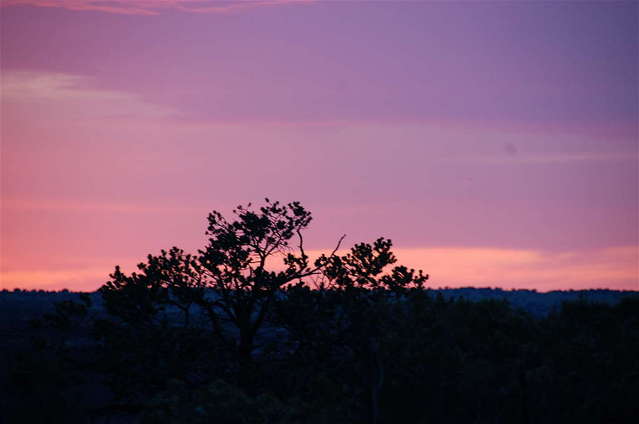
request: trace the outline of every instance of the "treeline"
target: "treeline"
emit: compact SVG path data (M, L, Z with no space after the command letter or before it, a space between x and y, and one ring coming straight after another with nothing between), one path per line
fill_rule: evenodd
M40 319L31 321L28 343L24 338L4 349L2 412L9 422L212 423L496 423L633 422L639 412L634 395L639 392L639 297L628 295L615 304L597 303L582 298L541 317L511 306L505 299L471 301L425 290L428 275L396 264L390 240L356 244L345 255L338 255L342 237L333 251L312 261L305 253L302 233L312 217L298 202L285 205L268 201L262 208L237 207L235 220L227 221L219 212L210 213L206 247L192 255L175 247L138 265L138 271L127 276L118 266L96 296L85 294L59 302ZM100 308L91 307L99 299Z
M581 300L612 305L616 304L625 297L639 295L639 291L603 289L571 290L559 290L544 292L527 289L507 289L486 287L434 288L426 287L425 289L431 297L440 294L447 299L463 299L471 301L490 300L503 300L508 302L511 306L525 310L533 315L541 317L560 307L563 302ZM67 300L78 300L81 292L72 292L66 289L53 291L48 291L40 289L21 289L17 288L10 290L6 289L0 290L0 326L15 322L16 319L27 321L52 311L56 302ZM97 292L84 292L91 297L93 309L97 312L102 309L101 295Z
M636 396L639 391L639 298L630 296L614 306L584 301L568 302L545 318L536 318L501 301L447 300L415 289L398 298L389 291L315 291L297 287L284 291L275 304L249 363L243 362L235 350L212 337L210 327L162 322L135 324L113 318L92 320L82 303L63 304L43 321L43 326L32 330L30 343L6 358L3 405L6 423L108 422L181 423L362 423L366 422L467 423L548 423L571 422L594 423L631 423L639 414Z

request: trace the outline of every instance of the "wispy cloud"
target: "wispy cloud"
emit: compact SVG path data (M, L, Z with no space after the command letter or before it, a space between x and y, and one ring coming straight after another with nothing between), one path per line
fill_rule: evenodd
M92 79L84 76L61 73L10 71L4 71L2 75L0 85L3 102L26 103L53 106L46 109L56 114L71 114L75 117L112 117L123 116L139 118L159 118L171 115L175 112L170 108L150 103L135 94L122 91L91 88Z
M189 13L226 13L262 7L292 4L301 4L314 2L316 0L231 0L227 1L215 0L111 0L107 1L97 0L7 0L1 4L5 6L25 5L43 7L62 8L77 11L95 11L109 13L135 15L156 15L168 10L172 10Z

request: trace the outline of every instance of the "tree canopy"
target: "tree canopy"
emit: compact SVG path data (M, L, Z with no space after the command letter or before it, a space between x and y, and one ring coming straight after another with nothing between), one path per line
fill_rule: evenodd
M207 244L195 254L190 254L177 247L161 251L160 256L149 255L146 262L138 265L138 271L126 276L118 266L108 282L100 289L109 312L127 322L138 325L149 324L169 307L177 308L182 315L182 323L190 325L192 309L197 308L205 312L215 336L226 345L235 345L240 358L248 360L255 349L255 338L280 291L292 284L345 289L385 289L397 291L411 287L421 288L427 277L422 273L399 265L388 271L388 266L396 263L391 240L380 238L372 244L364 243L357 244L347 253L341 256L337 253L345 236L339 238L332 252L311 260L305 251L303 233L312 220L311 213L298 202L284 204L266 199L263 206L254 209L251 204L233 209L234 220L227 220L218 210L208 214Z

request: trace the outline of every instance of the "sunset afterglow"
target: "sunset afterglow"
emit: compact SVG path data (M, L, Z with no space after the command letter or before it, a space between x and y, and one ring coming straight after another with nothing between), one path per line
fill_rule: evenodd
M285 202L299 200L315 216L305 239L312 252L330 251L343 233L346 246L383 236L392 239L400 262L430 274L430 287L480 286L547 290L594 288L639 290L639 5L635 2L519 2L235 1L143 0L120 1L8 0L1 5L1 288L96 290L119 263L128 273L149 254L177 245L192 253L203 246L208 211L230 212L236 204L259 203L265 196Z

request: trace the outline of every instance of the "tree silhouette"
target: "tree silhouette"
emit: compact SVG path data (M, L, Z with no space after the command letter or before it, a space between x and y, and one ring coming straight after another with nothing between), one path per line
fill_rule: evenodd
M283 204L266 199L266 204L255 211L250 204L234 208L235 220L228 222L220 212L214 211L208 215L207 244L197 255L186 254L176 246L158 256L149 255L147 262L138 265L140 272L126 276L117 266L110 280L100 290L110 313L137 325L154 322L162 311L174 306L182 313L184 326L189 326L191 306L199 306L208 318L214 333L223 344L234 348L241 363L249 362L256 347L255 338L272 306L276 293L287 284L318 274L331 262L344 237L340 238L333 252L327 256L323 255L312 263L305 252L302 232L307 228L312 219L311 213L298 202Z
M428 277L420 270L416 271L403 266L397 266L387 269L398 261L391 250L392 241L380 237L373 244L365 243L356 244L349 252L342 256L321 257L317 262L324 265L323 274L319 287L321 294L313 293L304 287L291 287L288 298L279 304L280 324L286 327L301 346L312 347L313 352L305 352L313 355L319 351L328 352L336 347L342 348L339 355L325 355L341 357L350 356L356 359L344 373L355 372L357 385L363 388L364 404L368 405L369 422L376 424L380 419L380 398L385 379L385 372L388 360L388 349L393 335L402 324L396 320L401 316L401 306L398 301L410 293L411 289L420 291ZM313 322L298 319L312 310ZM313 361L323 360L315 357ZM306 311L299 311L300 306Z

